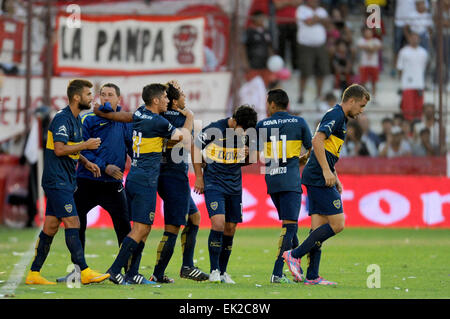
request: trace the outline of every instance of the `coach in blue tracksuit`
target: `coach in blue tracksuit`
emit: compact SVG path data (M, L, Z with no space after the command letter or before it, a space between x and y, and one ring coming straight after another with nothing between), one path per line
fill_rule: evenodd
M93 151L82 152L84 156L97 165L101 170L101 176L97 178L89 171L80 165L77 170L77 189L74 196L80 220L80 239L84 249L85 245L85 234L87 222L87 215L90 210L98 205L105 209L110 215L113 223L119 246L125 236L131 231L127 203L123 185L123 177L127 156L132 150L132 133L131 124L111 121L97 116L92 112L82 115L83 133L83 139L86 140L91 137L100 137L103 142L101 147ZM102 105L108 102L113 110L118 112L121 108L118 104L120 96L120 88L114 84L108 83L102 86L100 90L100 100Z

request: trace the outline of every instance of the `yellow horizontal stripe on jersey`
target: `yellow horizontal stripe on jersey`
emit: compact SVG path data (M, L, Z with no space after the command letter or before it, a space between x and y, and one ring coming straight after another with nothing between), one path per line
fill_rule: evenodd
M324 145L325 149L337 157L339 157L340 151L342 146L344 142L345 141L339 138L334 135L330 135L328 139L325 140Z
M80 152L78 152L76 153L67 155L71 158L75 160L79 160L80 156ZM77 145L83 143L83 141L77 142L73 142L69 141L68 140L67 145Z
M166 146L167 149L170 149L174 148L179 142L179 146L178 144L177 148L181 148L182 147L182 143L179 141L172 140L168 140Z
M54 150L54 143L53 134L49 129L47 136L47 141L46 148L52 150ZM67 155L71 158L75 160L78 160L80 156L80 152L78 152L73 154ZM82 143L84 141L77 142L73 142L69 141L68 140L67 145L77 145Z
M210 143L205 149L206 156L211 160L218 163L229 164L234 164L242 161L244 159L238 155L239 149L237 148L228 148L219 146L213 143Z
M301 140L287 140L286 143L286 158L299 157L301 152L302 142ZM265 142L264 145L264 154L265 158L273 158L272 151L272 142ZM283 154L283 150L282 149L283 145L283 141L277 141L277 152L278 158L282 158Z
M163 137L143 138L139 139L139 137L134 135L133 140L133 152L142 154L156 152L162 152L163 144Z

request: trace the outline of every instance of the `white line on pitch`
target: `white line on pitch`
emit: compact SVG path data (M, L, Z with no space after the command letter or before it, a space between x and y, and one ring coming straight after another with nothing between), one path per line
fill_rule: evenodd
M7 281L3 286L0 291L0 298L9 298L6 296L12 296L20 283L21 283L27 267L31 259L34 255L35 246L37 238L41 230L42 229L38 229L38 230L33 238L34 239L28 250L23 254L18 264L16 264Z

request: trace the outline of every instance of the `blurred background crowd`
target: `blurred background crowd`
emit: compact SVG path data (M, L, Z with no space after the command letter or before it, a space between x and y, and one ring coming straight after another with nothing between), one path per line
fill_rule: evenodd
M232 94L237 96L230 104L235 106L241 102L253 102L257 93L252 88L257 82L265 90L276 87L281 87L288 91L291 100L290 111L304 117L314 131L318 119L327 109L339 102L342 90L353 82L365 85L373 95L365 115L349 124L348 139L341 156L429 156L443 154L448 148L450 141L448 132L449 124L448 107L450 44L450 0L441 0L442 15L438 15L438 0L249 0L223 1L219 0L208 2L222 8L232 19L235 12L239 26L230 37L229 55L237 54L225 65L219 65L217 54L205 45L205 72L229 71L233 72ZM0 13L3 18L26 19L26 1L2 0ZM45 30L42 23L37 23L32 30L33 44L38 56L35 62L43 62L51 44L39 39ZM22 152L26 133L5 141L1 141L0 152L13 154ZM25 74L24 66L0 58L0 77ZM137 5L136 12L147 6L164 4L168 8L187 1L181 0L130 1ZM132 4L119 1L111 1L106 10L119 11L125 7L132 8ZM443 108L439 114L438 91L439 82L444 86ZM442 37L442 62L437 64L439 41ZM443 148L439 132L439 115L442 119L444 142ZM40 70L33 69L33 74L43 74L46 63ZM258 108L261 118L265 117L264 105ZM39 19L43 20L45 11L41 9ZM281 65L277 65L275 57L281 57ZM74 1L56 1L68 5ZM438 69L443 73L441 79L437 75ZM442 25L440 38L437 25ZM101 4L109 1L89 1ZM99 7L91 10L98 12Z

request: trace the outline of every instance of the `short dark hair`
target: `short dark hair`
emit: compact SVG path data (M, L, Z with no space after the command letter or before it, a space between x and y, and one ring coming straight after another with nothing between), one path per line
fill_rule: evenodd
M356 121L349 121L347 125L347 128L351 128L350 127L354 129L355 138L358 140L360 140L363 134L362 128L361 128L360 124Z
M325 96L325 101L335 101L337 100L335 94L332 92L328 92Z
M112 83L106 83L101 86L100 91L101 92L104 87L114 88L117 96L119 97L120 95L120 88L116 85Z
M158 98L166 91L167 87L168 86L158 83L151 83L153 84L146 85L143 89L142 94L142 98L145 104L147 105L151 105L153 98Z
M393 120L391 119L392 118L386 117L382 119L382 123L387 123L388 122L392 124L393 122Z
M342 102L345 102L352 98L359 100L361 100L365 97L367 101L370 101L370 95L368 91L361 85L357 84L353 84L351 85L345 89L342 95Z
M242 127L245 130L252 127L252 128L256 127L257 121L257 114L254 108L248 104L244 104L244 105L239 106L235 111L232 117L236 120L237 125Z
M168 99L169 99L168 108L172 108L173 102L174 100L178 100L180 98L181 94L179 90L172 85L174 84L168 83L166 84L167 88L166 90Z
M261 10L256 10L252 12L250 16L253 18L256 17L263 16L266 14Z
M69 82L67 89L67 96L69 100L70 103L75 95L81 95L85 87L91 88L94 86L93 85L90 81L82 79L74 79Z
M280 89L273 89L268 92L267 102L269 103L274 102L277 107L283 109L287 109L289 102L289 98L287 94L284 90Z

